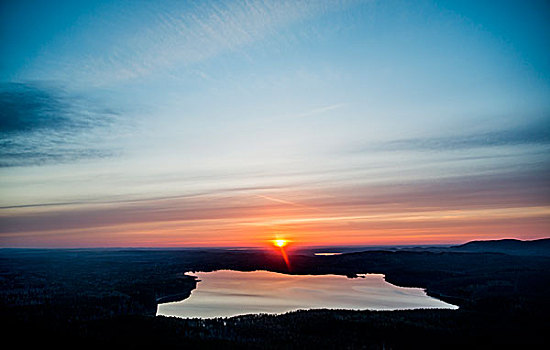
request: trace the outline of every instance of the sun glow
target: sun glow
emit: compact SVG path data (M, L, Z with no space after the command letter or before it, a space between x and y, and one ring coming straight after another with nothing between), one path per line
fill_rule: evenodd
M275 239L273 242L275 246L282 248L283 247L287 245L288 241L283 239Z
M290 261L288 257L287 253L285 250L285 248L289 242L288 240L279 238L275 238L277 239L272 240L273 245L279 249L281 254L288 269L289 272L291 269Z

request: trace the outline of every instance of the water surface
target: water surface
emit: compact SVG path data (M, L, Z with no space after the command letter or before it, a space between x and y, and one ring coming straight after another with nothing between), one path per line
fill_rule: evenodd
M315 309L326 308L330 309L377 310L386 310L432 308L457 309L458 307L428 296L423 289L399 287L386 282L382 274L365 274L356 279L338 275L289 275L265 271L244 272L228 270L209 272L187 273L198 277L200 281L190 297L182 301L162 304L158 306L157 315L191 318L198 317L203 318L226 317L254 313L264 313L277 314L302 309Z

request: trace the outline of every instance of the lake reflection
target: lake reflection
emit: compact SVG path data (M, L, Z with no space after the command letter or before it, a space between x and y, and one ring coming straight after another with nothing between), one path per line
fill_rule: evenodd
M356 309L385 310L431 308L457 309L458 307L428 296L423 289L399 287L386 282L382 274L365 274L353 279L337 275L289 275L265 271L244 272L228 270L210 272L188 273L197 277L200 281L190 297L180 302L160 304L156 315L173 316L188 318L198 317L203 318L226 317L254 313L266 313L277 314L302 309Z

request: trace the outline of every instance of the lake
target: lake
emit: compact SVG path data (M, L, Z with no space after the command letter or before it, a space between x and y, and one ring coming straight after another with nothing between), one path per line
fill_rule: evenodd
M278 314L303 309L318 309L389 310L431 308L457 309L458 307L428 296L423 289L399 287L386 282L383 274L364 274L355 279L337 275L290 275L265 271L244 272L228 270L220 270L211 272L186 273L197 277L200 281L190 297L182 301L160 304L156 315L175 316L185 318L204 318L227 317L255 313Z

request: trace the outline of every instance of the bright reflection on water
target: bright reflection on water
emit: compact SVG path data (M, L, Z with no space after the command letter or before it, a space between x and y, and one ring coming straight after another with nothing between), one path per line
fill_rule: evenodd
M180 302L160 304L156 315L173 316L188 318L198 317L203 318L226 317L254 313L283 313L300 309L356 309L385 310L431 308L457 309L458 307L428 296L423 289L399 287L386 282L382 274L366 274L353 279L337 275L289 275L265 271L243 272L228 270L221 270L212 272L201 272L194 274L200 281L190 297Z

